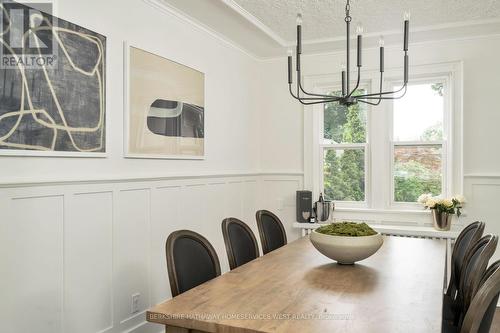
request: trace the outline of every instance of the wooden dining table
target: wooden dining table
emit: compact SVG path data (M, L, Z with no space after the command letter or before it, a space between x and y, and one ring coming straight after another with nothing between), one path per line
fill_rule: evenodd
M299 333L354 332L364 333L413 332L441 332L442 303L444 284L446 244L444 240L386 236L380 250L371 257L353 265L340 265L319 253L310 242L308 235L152 308L147 313L147 321L165 325L168 333L183 332L211 332L234 333L267 332Z

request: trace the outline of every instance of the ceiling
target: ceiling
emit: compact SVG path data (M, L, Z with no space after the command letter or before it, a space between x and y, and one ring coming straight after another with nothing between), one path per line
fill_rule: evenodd
M179 11L199 24L258 58L270 58L284 55L286 48L295 44L295 19L298 12L303 16L303 35L305 47L304 52L326 52L344 49L345 39L345 0L144 0L165 6L172 10ZM351 0L351 14L354 26L361 22L365 31L365 47L375 46L380 34L386 35L386 44L400 42L401 36L403 13L408 10L411 12L411 41L416 42L432 39L459 38L481 35L500 34L500 0Z
M410 10L412 26L417 27L422 27L476 20L489 19L500 17L500 0L495 0L352 0L351 5L351 14L354 26L361 22L366 32L377 33L402 29L403 13ZM294 25L297 13L302 13L303 19L303 35L305 40L312 40L329 39L343 36L345 32L345 0L233 0L239 5L259 20L286 41L293 41L295 37Z

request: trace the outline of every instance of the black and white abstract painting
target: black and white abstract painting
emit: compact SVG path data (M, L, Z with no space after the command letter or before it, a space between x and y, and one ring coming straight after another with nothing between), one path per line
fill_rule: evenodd
M77 25L53 16L46 12L17 3L8 1L1 1L2 19L0 39L1 46L0 81L0 154L16 155L91 156L102 156L106 151L105 130L106 126L105 95L105 81L106 37Z
M205 153L205 79L204 73L192 68L139 48L125 45L125 61L128 69L126 77L126 95L125 136L126 140L125 153L126 157L141 158L204 159Z

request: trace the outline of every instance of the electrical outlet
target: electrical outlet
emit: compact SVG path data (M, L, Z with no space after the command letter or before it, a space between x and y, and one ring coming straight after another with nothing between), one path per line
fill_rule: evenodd
M139 305L140 297L140 293L136 293L136 294L131 295L131 313L133 314L139 312Z

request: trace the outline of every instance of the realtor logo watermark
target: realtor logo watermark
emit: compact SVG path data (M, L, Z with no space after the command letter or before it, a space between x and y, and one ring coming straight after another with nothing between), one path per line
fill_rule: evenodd
M0 21L0 40L1 44L0 51L0 68L5 69L17 69L21 68L28 69L52 68L56 66L57 62L56 46L57 42L54 36L54 31L53 27L57 25L56 18L52 16L53 6L53 2L14 2L10 0L0 0L0 6L1 12Z

